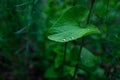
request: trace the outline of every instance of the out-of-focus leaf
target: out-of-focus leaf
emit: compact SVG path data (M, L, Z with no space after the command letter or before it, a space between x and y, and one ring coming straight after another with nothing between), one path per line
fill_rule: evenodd
M97 75L99 77L103 77L104 75L104 70L101 68L97 68L94 73L94 75Z
M51 79L56 78L58 77L58 73L56 72L54 67L50 67L49 70L48 68L44 75L46 79L47 78L53 78Z
M68 66L64 66L65 72L66 70L68 74L72 76L73 76L75 68L75 67Z
M77 73L81 75L87 75L87 74L84 70L80 69L78 69Z
M81 61L84 66L89 67L94 67L96 65L96 61L99 59L88 50L85 48L83 48L81 54Z

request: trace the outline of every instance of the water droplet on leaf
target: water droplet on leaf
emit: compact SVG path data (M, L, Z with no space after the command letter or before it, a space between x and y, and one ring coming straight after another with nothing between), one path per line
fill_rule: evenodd
M66 39L63 39L64 42Z
M74 37L71 37L72 40Z

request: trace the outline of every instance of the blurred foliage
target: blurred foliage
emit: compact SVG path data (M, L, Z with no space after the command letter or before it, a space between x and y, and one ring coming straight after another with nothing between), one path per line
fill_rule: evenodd
M77 57L79 50L79 44L81 44L80 39L68 43L67 47L66 64L65 62L64 67L63 69L64 44L51 41L47 39L47 31L66 10L70 7L74 5L78 5L90 8L90 4L91 0L0 0L0 79L3 80L71 80L72 77L74 73L76 62L77 64ZM118 0L96 0L92 13L91 17L90 22L91 23L98 27L101 32L101 34L94 35L88 36L85 39L85 49L83 49L82 54L85 57L81 59L79 63L79 69L77 72L78 75L76 76L77 80L120 80L120 13L120 1Z

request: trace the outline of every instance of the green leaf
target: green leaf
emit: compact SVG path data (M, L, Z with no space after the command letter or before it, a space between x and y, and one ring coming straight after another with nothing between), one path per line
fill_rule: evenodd
M94 72L94 75L97 75L99 77L103 77L105 74L104 75L105 71L101 68L97 68Z
M77 74L78 74L86 76L87 74L84 70L80 69L78 69Z
M68 66L64 66L65 72L63 73L67 73L69 75L73 76L74 74L75 67Z
M58 73L56 72L54 67L50 67L49 70L48 68L44 75L45 78L57 78L58 77Z
M65 12L58 20L59 21L55 21L57 22L49 29L48 34L49 32L48 38L51 40L58 42L66 42L78 39L79 38L86 36L90 34L97 33L99 33L99 31L95 26L90 24L82 26L83 22L84 21L86 20L89 12L88 9L84 8L85 7L76 6L74 7L72 7Z
M95 55L93 55L90 51L85 48L83 48L81 54L80 58L81 56L81 61L84 66L89 67L94 67L95 66L98 59Z

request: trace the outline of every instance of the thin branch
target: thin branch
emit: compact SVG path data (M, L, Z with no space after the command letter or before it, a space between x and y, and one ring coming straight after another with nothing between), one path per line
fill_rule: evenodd
M73 75L72 80L75 80L75 76L76 76L79 65L80 57L82 50L82 49L84 45L84 38L83 36L81 43L82 43L80 47L79 54L78 53L77 63L75 67L75 70Z
M91 0L91 5L89 15L88 13L87 24L91 23L90 22L90 19L92 12L93 7L95 2L95 0Z
M63 62L63 66L64 66L66 62L66 58L67 48L67 41L64 45L64 51Z
M110 0L107 0L106 10L105 21L108 17L108 15L107 15L109 11L109 6ZM106 24L106 21L105 22Z
M73 0L72 4L73 3L72 5L75 6L76 4L76 0Z
M84 42L85 38L83 36L81 43L81 45L78 56L77 63L75 67L74 75L73 76L72 80L75 80L76 75L79 67L80 56L82 51L83 45L84 47ZM92 11L95 1L96 0L91 0L91 5L89 14L87 19L87 23L85 24L89 24Z
M110 0L107 1L106 11L105 20L105 24L107 24L108 14L109 10L109 6ZM107 30L106 34L108 35L109 33L109 28L107 27L106 26Z

